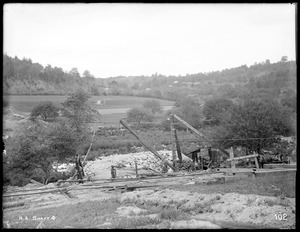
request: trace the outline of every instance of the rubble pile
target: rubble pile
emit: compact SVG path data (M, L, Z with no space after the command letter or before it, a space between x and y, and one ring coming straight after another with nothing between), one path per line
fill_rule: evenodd
M157 157L151 153L149 152L143 152L139 153L133 153L129 158L117 160L115 165L119 168L126 167L131 168L135 168L135 162L137 162L137 165L139 169L147 169L154 170L160 172L163 170L164 166L162 160ZM171 162L172 162L172 152L168 151L159 151L158 153L162 156L167 160ZM169 168L168 169L168 173L169 172L173 171Z

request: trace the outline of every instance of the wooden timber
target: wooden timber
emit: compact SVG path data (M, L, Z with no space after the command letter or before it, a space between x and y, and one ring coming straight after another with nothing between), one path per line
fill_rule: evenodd
M42 191L37 191L25 192L13 193L9 193L3 194L3 197L10 197L19 196L28 195L41 194L45 193L62 192L69 191L69 189L67 188L55 188L51 189Z
M173 117L179 121L181 123L191 130L192 132L205 141L212 145L213 145L211 141L205 136L200 132L193 127L178 116L174 114L172 114L171 117ZM216 146L215 147L217 148L223 153L227 156L229 156L229 153L220 147Z
M255 154L246 156L235 157L227 159L227 161L236 161L237 160L251 158L258 157L258 154Z
M136 137L140 143L144 146L151 152L156 156L159 158L168 166L174 171L174 167L162 156L154 149L147 143L143 140L131 129L130 129L128 125L121 120L120 119L120 123Z

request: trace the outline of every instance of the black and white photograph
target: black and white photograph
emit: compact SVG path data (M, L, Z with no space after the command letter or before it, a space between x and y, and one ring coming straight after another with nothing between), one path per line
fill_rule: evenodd
M2 228L7 229L248 229L296 229L297 121L297 51L297 3L141 3L3 3L3 60L2 171Z

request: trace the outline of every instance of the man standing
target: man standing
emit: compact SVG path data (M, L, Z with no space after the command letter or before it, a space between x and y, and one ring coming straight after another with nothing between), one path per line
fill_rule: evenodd
M80 181L79 182L79 183L83 183L82 178L83 180L84 174L84 173L81 161L80 162L80 157L78 157L78 159L76 161L77 179L82 180Z

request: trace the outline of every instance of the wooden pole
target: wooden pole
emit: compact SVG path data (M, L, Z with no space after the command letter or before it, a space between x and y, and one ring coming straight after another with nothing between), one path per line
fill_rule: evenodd
M86 159L91 149L93 142L93 140L95 135L95 131L96 131L94 126L94 129L91 142L87 152L84 159L82 163L83 168L84 167Z
M175 134L174 129L175 131L173 123L174 123L174 121L172 115L170 115L170 121L171 137L172 152L173 166L175 170L176 153L175 152L175 143L174 139L175 137L174 132Z
M234 172L236 168L235 163L234 159L233 161L234 157L234 154L233 147L231 147L230 152L231 166L232 172Z
M177 135L176 129L174 129L175 140L176 144L177 155L179 159L179 162L182 163L182 156L180 146Z
M253 158L255 159L255 163L257 170L259 170L259 166L258 162L257 157Z
M139 178L137 164L137 160L135 158L135 166L136 178L138 179Z

